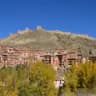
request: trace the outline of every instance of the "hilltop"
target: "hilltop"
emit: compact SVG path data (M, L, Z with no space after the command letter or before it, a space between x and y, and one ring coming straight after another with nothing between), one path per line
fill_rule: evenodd
M87 35L75 34L74 34L70 32L64 32L57 30L46 30L39 26L34 30L30 30L32 29L26 28L26 29L22 31L22 29L20 32L20 30L15 34L10 34L9 37L1 39L0 42L0 44L11 46L24 46L32 48L41 49L57 49L61 48L66 49L74 49L81 48L81 50L84 55L88 55L88 53L91 49L92 50L94 51L96 48L96 39L88 36Z

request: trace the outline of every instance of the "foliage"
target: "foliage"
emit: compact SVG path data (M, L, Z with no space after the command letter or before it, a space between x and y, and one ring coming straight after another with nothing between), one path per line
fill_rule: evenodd
M5 68L1 68L0 71L0 96L54 96L55 94L55 90L54 83L53 83L55 79L55 74L53 68L49 65L48 65L44 63L38 62L34 64L30 63L29 65L19 65L13 68L11 67Z
M55 79L56 81L55 74L53 67L52 68L51 64L46 64L41 62L37 62L35 63L31 63L24 65L19 65L15 67L11 67L3 68L0 69L0 96L57 96L57 89L55 89L54 83ZM96 90L96 65L95 63L87 62L86 63L76 64L72 64L72 65L69 70L65 71L64 74L64 85L62 91L62 96L74 96L74 94L76 94L79 88L82 88L88 92L90 90L95 92Z
M54 96L55 90L54 84L55 78L55 72L53 70L52 66L50 65L45 64L41 62L36 62L38 63L33 64L30 68L29 78L31 82L30 85L31 83L31 87L36 88L33 90L35 95L33 96L37 95L36 96L38 95L39 96Z
M96 64L95 63L87 62L86 63L82 64L84 63L78 64L73 64L71 68L66 72L64 73L65 81L65 87L64 88L68 87L67 88L68 90L68 88L73 92L77 92L78 88L82 88L87 91L89 90L92 91L95 89L96 89Z
M65 80L65 86L70 87L72 91L76 91L77 90L78 78L77 74L78 70L75 64L73 64L71 68L71 69L64 73L66 74L64 74Z
M67 88L64 88L63 95L61 96L74 96L74 92L71 91L69 87L65 87Z

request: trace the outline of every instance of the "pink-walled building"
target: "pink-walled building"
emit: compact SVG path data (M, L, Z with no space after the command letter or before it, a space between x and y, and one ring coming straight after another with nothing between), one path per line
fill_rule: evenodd
M15 66L19 64L26 64L30 61L34 62L41 61L46 62L48 64L52 64L56 69L59 66L68 67L68 65L72 65L70 64L75 63L82 62L83 59L82 54L79 53L79 55L77 50L71 50L73 49L69 50L59 49L53 50L49 50L33 49L25 47L12 47L4 46L0 46L0 66Z

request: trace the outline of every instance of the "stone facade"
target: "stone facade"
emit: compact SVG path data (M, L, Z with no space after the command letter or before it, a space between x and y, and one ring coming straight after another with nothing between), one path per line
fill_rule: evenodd
M81 62L83 60L82 55L79 54L78 56L78 52L75 50L66 50L62 49L50 50L42 50L34 49L23 47L12 47L4 46L0 46L0 64L1 68L3 66L14 66L20 64L26 64L30 61L34 62L38 61L42 61L47 63L48 64L52 64L54 67L55 68L59 66L68 67L68 63L70 65L73 63Z

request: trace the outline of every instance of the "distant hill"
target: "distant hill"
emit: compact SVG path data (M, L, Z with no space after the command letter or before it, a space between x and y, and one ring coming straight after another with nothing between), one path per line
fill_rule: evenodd
M0 44L11 46L24 46L32 48L43 49L57 49L61 48L66 49L74 49L81 48L81 50L84 55L88 55L88 53L90 50L94 50L92 51L96 50L96 38L88 37L90 36L84 35L75 34L68 32L64 32L56 30L51 31L43 29L43 28L39 26L34 30L32 30L28 29L28 28L22 31L19 31L15 34L10 34L10 36L6 38L4 38L0 40Z

